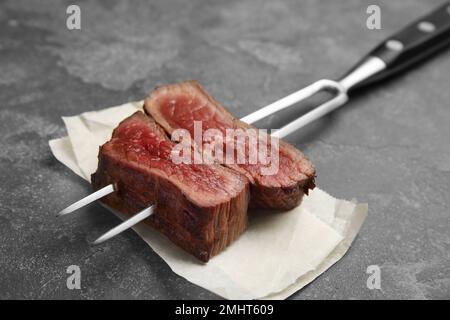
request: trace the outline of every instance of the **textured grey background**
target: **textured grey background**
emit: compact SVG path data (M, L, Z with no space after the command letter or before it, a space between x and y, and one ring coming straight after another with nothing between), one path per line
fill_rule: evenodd
M0 11L0 298L126 298L151 299L218 298L173 273L158 256L130 230L101 246L92 247L87 242L119 222L114 216L96 204L57 221L53 215L64 206L86 195L90 187L52 157L46 141L65 135L61 117L142 98L158 84L196 78L219 100L237 115L242 116L322 77L337 77L382 39L443 1L437 0L373 1L291 1L75 1L82 9L82 31L66 30L66 8L73 1L1 1ZM450 298L450 72L450 53L446 52L402 77L357 96L346 106L325 119L291 136L289 140L303 150L317 166L319 186L337 197L369 202L369 215L357 239L345 257L311 284L292 297L296 299ZM369 4L379 4L382 10L382 30L370 31L365 27L366 9ZM373 264L380 265L382 274L382 290L369 290L366 286L366 267ZM66 266L78 264L82 271L82 290L66 289ZM283 118L276 116L261 125L276 127Z

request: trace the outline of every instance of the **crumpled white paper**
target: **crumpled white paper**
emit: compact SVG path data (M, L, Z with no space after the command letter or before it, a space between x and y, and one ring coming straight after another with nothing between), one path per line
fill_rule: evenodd
M177 247L157 231L142 223L133 228L142 238L170 267L173 271L187 280L228 299L284 299L297 291L312 281L336 262L345 254L358 232L367 214L368 205L336 199L316 187L309 196L305 196L300 206L288 212L277 214L260 211L249 212L250 220L248 230L233 244L206 264L201 263L191 256ZM143 101L139 101L71 117L62 117L69 136L49 141L49 145L55 157L79 176L89 181L91 173L96 172L98 148L110 138L113 129L122 120L137 110L142 110ZM120 218L126 218L119 213L115 212Z

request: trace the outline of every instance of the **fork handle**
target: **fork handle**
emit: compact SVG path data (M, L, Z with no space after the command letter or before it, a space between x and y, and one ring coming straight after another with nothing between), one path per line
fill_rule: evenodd
M426 58L444 48L450 44L450 1L447 1L445 4L429 14L422 17L409 25L397 33L388 38L376 47L344 76L339 81L344 84L345 88L350 91L381 80L404 71L416 63Z

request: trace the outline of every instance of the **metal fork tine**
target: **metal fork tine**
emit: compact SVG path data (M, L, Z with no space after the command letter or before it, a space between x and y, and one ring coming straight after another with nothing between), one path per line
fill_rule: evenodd
M130 228L136 224L149 217L149 216L153 214L155 206L151 206L147 208L136 214L130 218L126 220L117 226L113 228L101 236L92 243L96 245L104 242L108 240L126 230Z
M89 204L113 192L114 192L114 188L113 184L110 184L105 187L100 189L86 197L76 202L59 212L56 216L60 216L68 214Z
M241 121L251 124L264 118L279 111L292 106L297 103L312 96L313 95L324 88L325 84L327 84L323 82L328 80L319 80L306 87L287 96L274 102L269 105L258 110L242 118L241 117Z
M320 118L326 114L345 104L348 100L348 96L344 92L340 92L337 96L330 100L313 109L297 119L286 125L272 134L275 137L282 138L294 132L312 122Z

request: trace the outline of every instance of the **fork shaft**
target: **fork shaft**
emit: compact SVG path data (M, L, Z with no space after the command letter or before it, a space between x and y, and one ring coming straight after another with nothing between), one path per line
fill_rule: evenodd
M365 59L348 73L345 77L342 78L339 82L342 86L347 92L356 85L360 83L386 69L386 63L381 59L377 57L373 56L369 56L369 57Z

